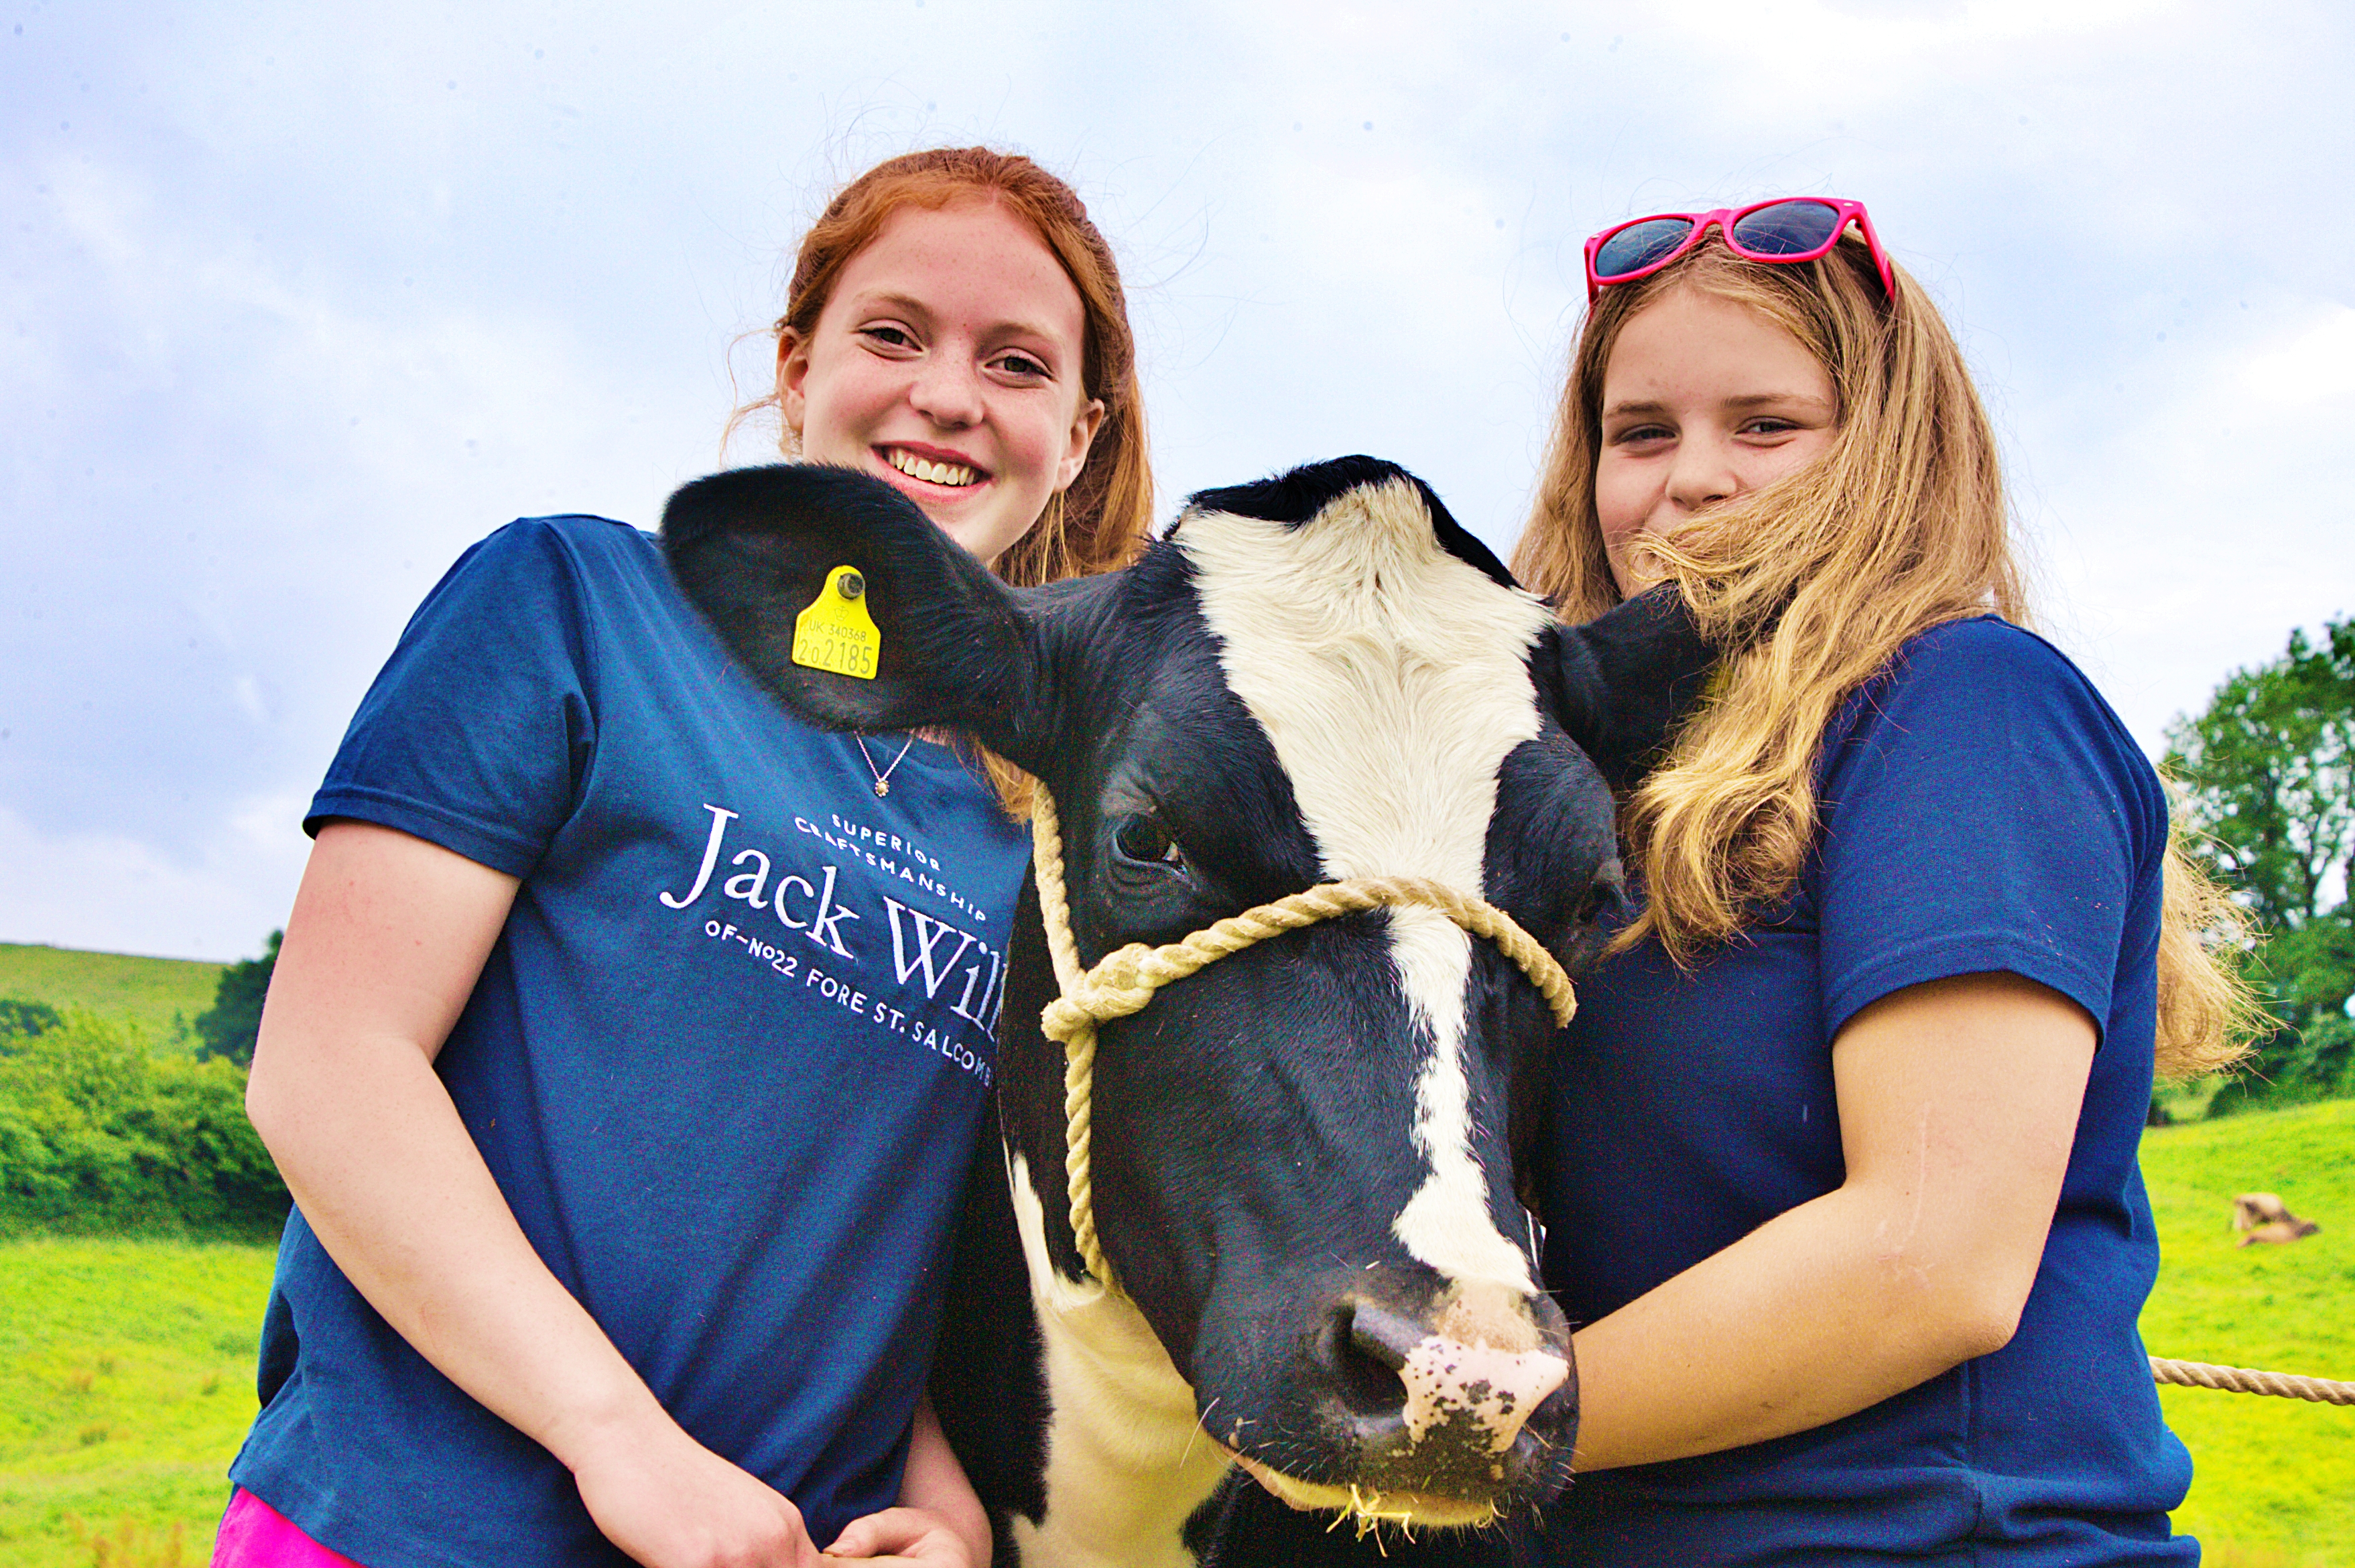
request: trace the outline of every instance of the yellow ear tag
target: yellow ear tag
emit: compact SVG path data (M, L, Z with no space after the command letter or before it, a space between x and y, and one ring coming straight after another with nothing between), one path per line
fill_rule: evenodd
M855 568L846 565L832 569L817 598L797 615L791 658L798 665L863 679L875 679L882 638L866 605L864 577Z

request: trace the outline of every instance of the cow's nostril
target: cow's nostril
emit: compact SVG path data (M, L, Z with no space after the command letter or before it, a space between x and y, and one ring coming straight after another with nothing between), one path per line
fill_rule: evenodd
M1427 1327L1375 1305L1360 1303L1353 1313L1349 1338L1356 1349L1395 1374L1403 1369L1408 1354L1432 1332Z
M1403 1318L1364 1302L1344 1301L1336 1305L1327 1317L1318 1340L1317 1357L1341 1402L1355 1416L1398 1416L1407 1393L1399 1374L1407 1350L1418 1337Z

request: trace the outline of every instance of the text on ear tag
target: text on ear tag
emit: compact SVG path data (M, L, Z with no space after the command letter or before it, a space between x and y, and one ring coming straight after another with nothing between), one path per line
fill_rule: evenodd
M816 599L797 615L792 652L793 662L802 666L864 679L875 678L882 637L866 605L864 578L856 568L845 564L831 570Z

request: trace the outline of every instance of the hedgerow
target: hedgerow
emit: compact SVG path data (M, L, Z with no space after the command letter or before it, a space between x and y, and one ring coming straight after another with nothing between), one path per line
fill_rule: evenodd
M82 1011L68 1010L54 1026L0 1034L0 1232L143 1232L240 1238L267 1237L283 1220L290 1200L244 1111L245 1071L237 1062L153 1057L137 1033Z

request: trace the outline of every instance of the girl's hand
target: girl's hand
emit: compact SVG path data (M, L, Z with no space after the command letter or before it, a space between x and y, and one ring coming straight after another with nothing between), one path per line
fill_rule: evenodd
M975 1560L970 1547L945 1518L928 1509L901 1506L854 1520L826 1551L826 1561L850 1560L933 1568L986 1568L987 1556Z
M645 1568L820 1568L822 1562L794 1503L751 1475L700 1445L676 1426L649 1442L615 1439L593 1451L574 1467L575 1483L592 1520L606 1537Z

